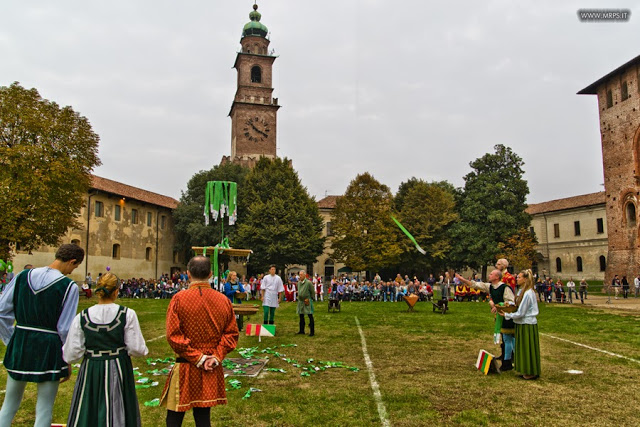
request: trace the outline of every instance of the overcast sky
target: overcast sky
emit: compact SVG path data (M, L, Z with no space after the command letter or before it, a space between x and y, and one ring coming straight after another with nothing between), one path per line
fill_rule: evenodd
M274 95L283 107L278 112L278 156L289 157L311 195L320 200L325 194L342 194L355 175L367 171L396 191L400 183L413 176L429 180L447 180L460 187L471 161L493 150L494 144L506 144L524 159L531 203L604 190L596 97L575 93L637 55L640 8L625 0L614 6L632 9L630 22L580 23L577 9L603 7L605 2L543 0L506 1L344 0L303 1L265 0L258 2L263 24L269 28L271 45L279 56L274 65ZM236 71L233 67L243 25L248 22L253 0L114 0L107 2L56 0L5 0L0 3L0 86L19 81L24 87L36 87L43 97L73 108L89 120L100 137L101 165L95 174L177 198L194 172L211 168L230 152L231 119L227 117L236 88Z

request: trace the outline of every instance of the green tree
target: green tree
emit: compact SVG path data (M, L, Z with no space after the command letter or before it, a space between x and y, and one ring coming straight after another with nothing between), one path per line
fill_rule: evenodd
M495 145L495 153L488 153L470 163L472 171L464 177L465 185L457 204L460 221L452 227L452 235L454 239L452 255L455 262L474 268L482 268L483 277L486 277L487 263L494 262L500 251L498 244L504 242L530 223L530 217L526 212L526 197L529 193L528 184L523 178L523 160L509 148L502 145Z
M396 207L399 211L398 219L411 233L427 254L423 255L416 250L412 242L405 238L402 240L405 252L401 256L400 271L425 274L429 269L442 268L446 265L448 253L451 249L451 240L448 232L450 225L456 221L458 216L455 210L454 187L447 182L436 182L428 183L420 179L413 178L401 184L395 200Z
M265 272L270 264L275 264L280 272L288 265L298 264L305 265L313 264L324 249L323 224L316 202L301 183L297 173L291 166L289 160L276 158L272 160L263 157L247 175L244 185L243 196L238 202L245 205L245 214L237 221L237 239L240 243L240 247L253 250L248 265L252 272Z
M13 242L18 242L23 250L33 250L43 245L57 245L69 227L80 226L77 220L84 201L84 196L91 183L91 170L100 164L98 149L99 136L94 132L88 120L76 112L69 106L61 107L54 102L42 98L36 89L25 89L16 82L7 87L0 87L0 213L0 259L11 258L11 246Z
M511 266L512 264L516 272L526 269L532 269L533 263L542 262L542 255L536 250L537 240L535 236L525 228L520 228L518 232L510 237L504 242L500 242L498 245L500 251L496 258L507 258Z
M204 209L206 184L210 181L232 181L237 183L238 193L238 219L243 218L246 211L246 205L243 200L245 178L249 169L236 164L228 163L222 165L217 165L206 171L200 171L193 175L187 184L187 190L182 193L179 206L173 212L176 234L176 245L186 260L192 256L192 247L214 245L221 242L221 219L215 222L211 221L207 227L204 221ZM228 226L228 217L225 217L224 233L229 239L231 246L240 247L235 243L236 225Z
M355 271L376 270L398 263L403 247L399 242L398 228L391 218L393 203L393 197L389 188L379 182L368 172L357 176L349 185L343 197L339 198L332 214L332 228L335 236L332 245L335 258Z

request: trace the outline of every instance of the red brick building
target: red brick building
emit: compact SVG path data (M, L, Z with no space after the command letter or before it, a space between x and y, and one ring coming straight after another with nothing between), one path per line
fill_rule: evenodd
M237 90L229 114L232 120L231 143L231 156L224 156L221 163L232 162L251 167L262 157L276 158L276 140L278 99L272 97L273 90L272 83L272 67L276 57L269 49L268 28L260 22L261 14L257 11L258 6L254 4L254 9L250 14L250 22L244 26L241 41L241 51L237 53L234 67L237 71Z
M638 213L638 204L640 196L640 55L619 67L582 90L578 94L597 95L602 147L608 236L608 263L604 280L610 283L613 275L617 274L621 277L625 275L630 279L640 272L640 247Z

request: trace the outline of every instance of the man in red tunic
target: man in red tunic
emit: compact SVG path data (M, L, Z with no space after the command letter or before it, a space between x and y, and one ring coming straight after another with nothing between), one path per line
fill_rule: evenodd
M516 279L513 275L509 273L507 269L509 265L509 263L506 259L502 258L497 261L495 267L502 272L502 282L506 284L511 287L515 294L516 283Z
M211 276L210 262L206 257L196 256L189 261L188 267L189 288L176 294L172 299L168 308L166 322L167 339L173 350L177 353L176 362L169 375L162 394L161 402L167 409L166 423L168 427L181 426L186 411L193 408L194 417L197 427L210 426L210 407L227 403L223 370L221 363L225 356L236 347L239 334L232 306L228 298L223 294L211 289L208 280Z

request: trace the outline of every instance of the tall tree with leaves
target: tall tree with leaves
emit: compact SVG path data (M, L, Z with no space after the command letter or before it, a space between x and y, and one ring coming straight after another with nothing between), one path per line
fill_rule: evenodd
M187 190L182 193L179 206L174 210L173 214L177 239L176 244L186 260L192 256L192 246L205 246L219 244L222 238L221 233L220 221L227 221L224 227L224 235L229 238L231 246L240 247L235 243L236 225L229 227L227 217L211 223L207 226L204 221L204 214L205 192L207 181L230 181L238 183L238 200L242 201L244 192L244 182L249 169L236 164L227 163L222 165L218 165L207 171L201 171L194 174L187 184ZM238 218L243 218L247 206L241 201L238 205Z
M288 265L298 264L305 265L313 264L324 249L323 224L316 202L301 183L297 173L291 166L289 160L277 158L273 159L261 158L246 177L242 197L239 196L239 204L245 205L245 214L238 217L237 228L237 239L241 246L236 246L253 250L248 266L252 272L265 272L270 264L275 264L280 272Z
M472 171L464 177L465 185L458 202L460 221L452 227L452 235L454 239L452 257L461 264L476 268L482 268L483 277L486 277L487 263L494 262L500 251L499 243L504 243L521 229L529 225L530 217L526 212L526 197L529 192L528 184L523 178L523 160L509 148L502 145L496 145L493 153L488 153L470 163Z
M399 235L398 228L390 217L393 211L393 197L389 188L379 182L368 172L357 176L352 180L343 197L339 198L332 214L332 227L335 238L332 242L335 258L355 271L376 270L398 263L403 247L399 242Z
M454 188L449 182L436 182L428 183L420 179L412 178L401 184L395 199L395 204L398 211L398 219L411 233L427 254L423 255L416 251L414 246L406 239L402 240L404 243L400 266L401 271L424 274L430 269L443 268L446 263L448 254L451 249L451 242L448 230L452 223L457 220L458 216L455 210Z
M69 106L61 107L54 102L42 98L36 89L25 89L16 82L7 87L0 88L0 259L9 259L11 255L11 243L18 242L23 250L33 250L42 245L57 245L69 227L79 226L77 218L84 202L84 197L91 183L91 171L100 164L98 153L99 136L94 132L88 120L76 112Z
M535 236L525 228L521 228L518 232L510 237L504 242L498 243L499 251L498 258L504 258L508 259L510 264L514 267L515 271L519 271L525 269L531 269L534 263L541 262L543 258L541 254L536 250L537 240Z

